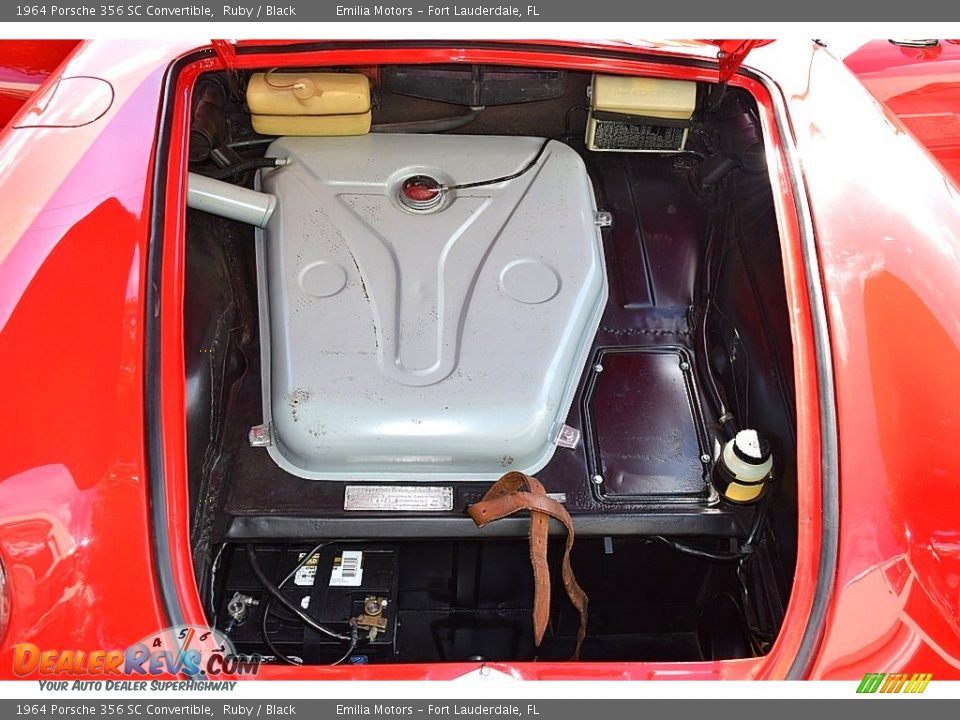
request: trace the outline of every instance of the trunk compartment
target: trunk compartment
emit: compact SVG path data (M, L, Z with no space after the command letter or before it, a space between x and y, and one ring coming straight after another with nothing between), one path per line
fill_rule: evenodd
M193 209L187 211L184 314L189 470L194 566L210 623L225 631L241 652L304 664L556 660L571 657L579 620L559 581L563 527L553 522L548 560L554 580L549 624L541 647L534 647L528 514L520 513L478 529L466 512L501 473L516 469L532 472L572 516L577 534L571 562L591 605L582 660L682 662L752 657L767 653L780 628L796 561L797 492L792 347L777 224L756 101L742 89L699 85L682 152L596 152L586 146L592 73L544 69L538 92L526 96L536 70L479 65L335 68L371 77L373 133L365 137L264 139L253 132L241 89L249 73L204 74L195 89L191 172L211 176L233 168L232 184L275 191L279 208L266 230ZM388 235L429 244L435 225L418 223L387 199L314 199L285 190L264 160L300 146L318 154L310 174L343 190L343 176L373 186L422 172L449 184L521 170L547 138L568 161L551 179L540 157L522 192L554 192L524 206L523 198L504 211L520 229L511 241L489 228L467 243L488 242L449 284L431 288L442 246L400 248ZM773 459L773 473L758 502L730 503L717 473L725 445L746 428L757 430ZM356 250L357 232L343 229L360 219L370 253L391 246L394 272L358 253L333 292L303 293L302 273L336 252ZM381 601L385 627L347 653L348 644L314 631L269 593L250 565L251 552L267 582L315 621L344 636L369 600ZM515 256L555 271L560 282L547 301L506 300L502 269ZM545 308L568 289L576 296L584 255L573 250L594 243L605 287L594 321L583 298ZM445 79L443 97L456 99L472 88L490 103L481 111L432 100L425 77ZM591 196L582 207L605 214L571 230L569 185L582 182ZM388 503L392 492L414 503L406 509L351 509L351 496ZM455 321L431 314L446 289ZM580 433L574 448L555 441L564 426ZM389 162L398 145L427 159ZM526 149L500 163L490 158L512 143ZM491 204L511 181L503 181L475 202ZM538 278L520 277L517 294L540 289ZM361 552L362 578L340 576ZM264 426L269 449L249 438ZM393 296L382 289L398 279L405 284ZM409 335L419 318L423 337ZM383 355L385 335L395 348Z

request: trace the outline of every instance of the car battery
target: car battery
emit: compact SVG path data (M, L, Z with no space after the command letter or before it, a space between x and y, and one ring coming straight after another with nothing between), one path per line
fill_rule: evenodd
M287 581L283 582L313 548L299 547L288 548L264 546L257 550L259 562L287 598L320 624L335 632L349 636L355 623L359 636L358 645L344 663L361 664L392 661L396 655L398 572L398 551L396 546L370 543L330 543L314 553ZM349 643L315 632L275 600L271 603L267 619L266 630L274 646L286 655L297 658L308 664L327 664L339 659L346 651ZM262 638L262 609L270 595L258 585L241 558L234 556L233 570L227 582L228 596L239 590L259 599L259 611L253 613L255 620L235 629L230 635L239 652L271 655Z
M360 664L393 657L396 649L396 601L398 589L398 552L394 546L337 544L323 548L315 555L317 562L315 570L306 573L303 579L304 584L312 578L313 582L307 604L307 612L320 623L343 634L350 634L351 619L357 626L361 641L348 662ZM330 653L330 645L336 641L309 630L305 634L305 662L322 662ZM300 572L307 571L312 557Z

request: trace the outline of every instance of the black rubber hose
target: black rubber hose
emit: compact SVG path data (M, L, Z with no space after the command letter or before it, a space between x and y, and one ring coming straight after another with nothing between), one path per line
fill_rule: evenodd
M272 597L266 599L262 611L261 615L260 634L265 644L276 658L287 664L297 666L302 664L302 662L288 656L279 649L273 642L269 635L267 627L267 621L271 603L272 603Z
M355 625L351 625L351 638L350 643L345 653L337 660L330 664L332 666L340 665L355 651L359 642L359 630Z
M711 551L689 545L669 539L663 536L652 536L657 540L665 544L675 550L683 554L707 560L721 562L736 562L752 554L752 549L748 552L744 551L727 553L728 552Z
M223 113L226 96L225 90L217 80L202 81L195 93L196 101L193 111L188 149L190 162L201 162L208 159L212 151L220 145L226 133L226 123Z
M413 121L373 124L370 129L370 133L440 133L461 128L469 124L478 118L484 107L472 107L467 113L456 116Z
M332 630L322 625L308 615L299 607L289 600L267 577L257 561L255 550L253 544L247 544L246 549L246 556L251 569L259 582L282 606L295 615L312 630L332 638L348 642L352 642L352 637Z
M709 550L690 545L662 536L653 536L654 539L667 545L678 552L694 557L720 562L732 562L742 560L756 553L756 545L762 533L766 518L768 499L769 495L760 501L756 507L752 525L746 540L739 551L729 552Z
M273 598L268 596L262 607L260 630L262 639L274 656L289 665L302 665L301 661L288 656L276 647L269 635L267 624ZM282 589L310 559L324 548L329 545L329 542L321 542L307 553L303 557L297 564L278 584L277 588Z
M266 136L268 137L250 138L227 143L227 147L234 149L242 149L271 143L278 139L277 136Z
M279 158L253 158L242 161L230 166L209 174L208 177L218 180L223 180L248 171L263 168L272 168L278 166Z
M446 186L444 186L444 191L467 189L498 184L512 180L522 176L536 166L552 139L545 138L538 151L530 161L521 169L510 174L486 180L477 181Z

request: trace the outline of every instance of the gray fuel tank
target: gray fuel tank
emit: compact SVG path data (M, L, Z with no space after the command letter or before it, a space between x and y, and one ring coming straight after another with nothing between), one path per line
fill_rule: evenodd
M263 381L264 421L271 429L270 455L278 465L297 476L319 480L494 480L507 470L537 471L551 459L608 295L593 189L581 158L565 144L550 142L533 168L516 178L489 185L445 192L438 206L423 208L404 201L402 187L411 176L426 176L447 187L502 177L524 169L536 156L545 141L528 137L373 134L359 137L277 139L267 155L290 159L286 167L262 172L259 185L279 201L268 225L257 237Z

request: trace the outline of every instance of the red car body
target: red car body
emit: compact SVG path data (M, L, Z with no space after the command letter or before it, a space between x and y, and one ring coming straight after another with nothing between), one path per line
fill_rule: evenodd
M5 126L21 107L40 87L43 82L71 52L77 46L78 41L70 40L19 41L15 40L0 40L0 127Z
M12 678L12 646L25 640L50 649L120 649L169 624L206 622L191 568L188 528L181 300L188 99L198 74L225 67L271 66L283 49L262 42L256 55L181 43L90 42L82 44L40 91L47 105L27 104L0 135L0 202L5 220L0 236L0 379L6 423L0 444L0 553L5 571L5 636L0 647L0 677ZM524 679L774 678L859 679L867 672L918 672L960 678L960 407L960 198L913 136L881 109L843 63L814 43L779 42L755 49L729 81L754 93L772 141L768 153L780 226L796 372L799 488L798 566L783 629L768 656L746 660L688 663L500 663L493 667ZM716 48L703 44L652 46L537 41L500 43L347 43L297 50L300 65L395 62L504 62L716 80ZM423 679L456 677L479 667L475 664L262 668L259 678ZM113 96L99 115L97 90L61 81L81 77L105 80ZM664 57L696 59L692 64L662 64Z
M960 40L898 41L875 40L868 43L846 57L843 62L857 75L872 94L889 108L943 166L947 174L960 186Z

